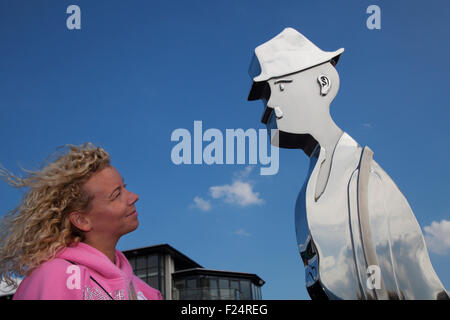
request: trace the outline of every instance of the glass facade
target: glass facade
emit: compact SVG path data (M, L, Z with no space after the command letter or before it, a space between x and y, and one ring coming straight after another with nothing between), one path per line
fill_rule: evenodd
M199 300L261 300L261 287L265 282L255 274L227 271L212 270L204 268L196 262L170 246L166 244L159 245L123 251L132 266L134 274L152 287L160 291L164 299L184 300L188 299Z
M166 297L165 278L165 274L164 255L160 254L149 254L147 255L139 255L132 257L128 258L129 261L133 269L134 274L152 287L159 290L164 298Z
M175 279L173 283L173 299L180 300L254 300L261 300L261 291L260 286L254 285L250 279L240 278L226 277L207 275L192 275Z

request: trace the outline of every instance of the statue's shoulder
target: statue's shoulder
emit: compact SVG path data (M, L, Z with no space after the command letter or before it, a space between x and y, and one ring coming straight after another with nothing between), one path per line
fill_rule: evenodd
M339 149L345 149L350 150L354 152L361 152L362 150L362 148L356 140L351 137L348 133L344 132L343 133L336 146L336 151L339 147Z
M359 163L362 151L362 147L348 134L344 132L335 147L333 154L333 162L332 167L342 170L344 167L348 170L356 169Z

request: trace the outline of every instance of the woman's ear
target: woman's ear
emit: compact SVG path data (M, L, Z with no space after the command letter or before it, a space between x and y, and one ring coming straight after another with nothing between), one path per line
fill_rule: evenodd
M90 231L92 228L90 221L86 214L84 213L79 212L75 211L70 213L69 216L70 221L73 225L74 226L81 231L86 232Z

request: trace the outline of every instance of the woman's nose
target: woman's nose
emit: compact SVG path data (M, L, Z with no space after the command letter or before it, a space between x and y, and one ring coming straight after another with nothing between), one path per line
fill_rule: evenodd
M131 205L138 201L139 200L139 196L136 194L132 192L129 192L130 196L129 194L129 204Z

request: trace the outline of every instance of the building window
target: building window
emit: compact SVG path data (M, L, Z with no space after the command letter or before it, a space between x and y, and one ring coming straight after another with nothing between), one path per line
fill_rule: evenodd
M260 300L262 299L261 295L261 291L259 286L257 286L252 283L251 285L252 289L253 299L256 300Z
M229 280L227 279L219 278L219 297L222 299L227 299L230 294L229 285Z
M165 256L160 254L156 256L158 260L154 259L153 259L151 263L156 266L157 270L156 273L158 276L158 287L164 299L166 298L165 276Z
M149 285L154 288L160 291L164 299L165 297L165 283L164 256L159 254L153 254L151 255L141 255L134 257L130 258L129 261L133 269L134 274Z
M214 300L218 300L219 298L218 281L218 279L214 277L209 278L210 290L211 299Z
M189 276L185 278L174 280L173 298L181 300L243 300L260 299L260 288L252 283L250 280L245 279L200 275L196 276Z
M241 299L246 300L255 299L255 297L252 297L251 288L251 284L249 280L240 280L240 285Z

